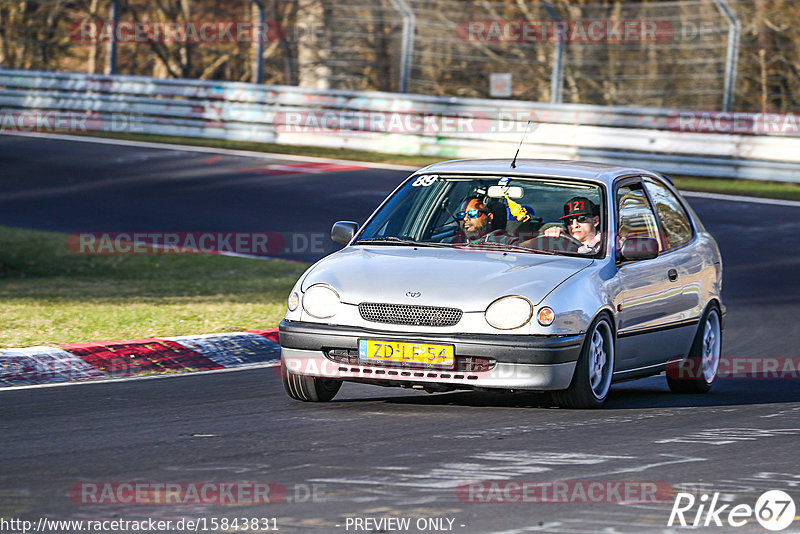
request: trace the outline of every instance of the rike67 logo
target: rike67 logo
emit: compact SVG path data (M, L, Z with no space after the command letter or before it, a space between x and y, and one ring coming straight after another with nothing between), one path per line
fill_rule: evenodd
M785 492L778 490L770 490L759 496L754 506L744 503L732 505L719 503L720 493L716 492L711 495L705 493L698 496L691 493L681 492L677 493L667 525L692 528L703 527L741 527L755 520L764 528L771 531L780 531L786 529L795 519L796 507L792 497Z

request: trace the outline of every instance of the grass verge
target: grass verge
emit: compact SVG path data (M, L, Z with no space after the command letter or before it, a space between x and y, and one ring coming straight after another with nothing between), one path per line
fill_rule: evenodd
M71 253L66 247L67 234L18 229L0 226L0 312L5 327L0 332L0 348L197 334L275 327L284 314L286 296L307 265L282 260L238 258L209 254L165 254L88 256Z
M749 180L693 177L669 175L680 190L706 192L734 195L791 200L800 200L800 184L793 183Z
M88 133L87 136L137 140L141 141L244 150L269 153L277 153L392 164L422 167L444 159L440 157L417 156L379 153L361 150L329 148L236 141L167 136L144 134L103 132L105 133ZM713 178L669 174L670 177L681 190L795 200L800 200L800 184L794 183L753 180Z

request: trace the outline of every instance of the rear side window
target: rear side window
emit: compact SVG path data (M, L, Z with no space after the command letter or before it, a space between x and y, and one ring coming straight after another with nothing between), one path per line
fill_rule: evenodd
M667 187L658 182L646 179L645 187L653 202L664 234L663 245L665 250L678 247L691 240L693 233L688 215L678 199Z
M617 199L619 218L618 234L620 248L626 240L631 237L645 237L658 239L658 226L654 215L641 184L633 183L618 188Z

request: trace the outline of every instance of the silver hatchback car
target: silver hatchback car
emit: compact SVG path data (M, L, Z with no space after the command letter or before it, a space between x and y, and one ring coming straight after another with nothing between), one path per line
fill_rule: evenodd
M612 383L665 372L670 389L681 392L706 392L714 381L719 363L725 309L721 301L722 263L718 245L667 177L642 169L582 162L521 160L512 168L507 160L463 160L433 164L410 175L361 226L351 221L336 222L331 239L347 246L315 263L299 278L288 300L287 313L279 328L283 384L289 396L302 401L329 401L345 381L412 388L433 392L466 389L550 391L556 405L588 409L602 405Z

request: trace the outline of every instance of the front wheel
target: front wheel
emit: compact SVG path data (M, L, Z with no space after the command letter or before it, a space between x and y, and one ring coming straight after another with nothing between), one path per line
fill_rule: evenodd
M716 377L720 361L722 337L720 316L717 307L711 307L701 321L691 349L689 355L682 361L667 366L667 382L669 387L673 392L686 393L705 393L709 391Z
M299 375L288 370L282 360L281 362L281 376L284 388L287 393L292 399L309 402L327 402L334 398L342 384L341 380L318 378Z
M586 334L584 342L570 386L565 390L552 392L553 401L559 406L567 408L597 408L602 405L609 391L614 369L615 343L615 337L609 318L604 314L595 319Z

